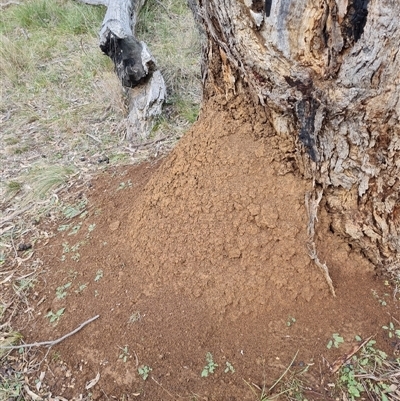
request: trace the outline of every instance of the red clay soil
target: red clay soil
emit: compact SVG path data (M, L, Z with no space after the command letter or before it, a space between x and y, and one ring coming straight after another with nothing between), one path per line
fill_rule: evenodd
M356 334L364 338L375 334L380 347L393 352L381 329L398 311L387 297L388 306L383 309L372 291L380 297L389 291L377 277L372 266L356 251L329 230L329 220L321 207L316 245L321 259L327 263L338 296L332 296L320 271L307 256L307 216L304 204L305 193L311 189L311 183L301 177L285 158L293 149L293 144L273 135L264 125L263 112L238 98L228 106L221 100L210 101L203 111L200 121L184 137L174 151L161 162L108 170L98 176L84 195L88 197L88 213L84 219L75 217L69 230L59 233L39 251L44 264L43 284L33 301L35 319L24 333L26 342L54 339L68 332L96 314L99 318L52 349L48 356L49 369L46 379L53 394L70 399L86 393L85 384L100 373L100 380L90 391L95 399L108 400L113 397L129 399L166 400L255 400L254 385L269 386L280 376L298 351L294 367L301 368L309 364L307 399L312 400L328 400L332 397L320 372L326 370L325 360L331 362L351 349ZM339 333L347 341L339 349L327 350L327 344L333 333ZM209 351L218 367L207 377L200 377ZM66 308L57 325L50 324L46 313ZM56 288L70 282L65 299L56 298ZM146 381L138 374L138 367L152 367ZM75 235L70 228L82 223Z

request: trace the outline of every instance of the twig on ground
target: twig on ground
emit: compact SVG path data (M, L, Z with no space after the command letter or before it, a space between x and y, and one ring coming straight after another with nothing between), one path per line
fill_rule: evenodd
M133 351L135 358L136 366L137 368L139 364L138 357L135 351Z
M0 8L5 8L12 5L19 5L22 3L15 1L11 1L4 3L0 3Z
M151 375L151 379L164 391L173 399L176 399L176 397L183 398L183 397L179 395L175 395L175 396L170 392L160 383L152 376Z
M11 279L15 272L12 272L10 275L0 282L0 286L1 285L5 283Z
M15 212L9 216L5 217L4 219L0 220L0 227L4 225L7 222L12 220L17 216L23 213L33 207L33 204L31 204L26 207Z
M335 373L352 358L352 356L356 354L361 348L369 342L372 337L373 336L370 336L361 343L354 346L352 350L343 356L339 358L332 364L331 369L331 373Z
M0 349L15 349L26 348L35 347L46 346L51 347L61 342L79 331L88 324L97 319L101 315L97 315L79 325L76 329L58 339L51 341L38 342L29 344L23 344L16 346L0 346Z
M96 137L91 134L87 133L85 134L97 142L101 144L102 144L102 141Z
M133 148L138 148L143 147L149 146L155 144L156 144L165 140L169 139L169 137L163 137L161 138L156 140L143 143L139 144L133 144L131 145L132 148L129 148L125 147L127 150L131 150L132 152L132 149Z

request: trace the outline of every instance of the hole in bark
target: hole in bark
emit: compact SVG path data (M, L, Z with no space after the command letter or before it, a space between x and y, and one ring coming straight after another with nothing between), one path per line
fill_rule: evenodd
M347 12L341 25L342 30L342 34L345 40L347 47L360 39L367 21L368 11L368 6L369 0L350 0L347 8Z
M272 2L272 0L265 0L265 13L266 17L269 17L271 12Z

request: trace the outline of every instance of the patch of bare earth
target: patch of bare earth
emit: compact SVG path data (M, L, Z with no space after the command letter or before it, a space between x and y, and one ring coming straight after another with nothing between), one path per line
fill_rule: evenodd
M328 364L351 349L355 334L365 338L375 334L399 309L389 301L385 309L371 294L387 292L371 265L328 229L329 218L321 211L317 234L317 247L321 260L328 264L338 297L332 296L320 271L310 260L307 253L307 216L303 197L312 184L298 175L284 160L286 156L280 149L291 149L293 145L270 133L264 124L263 110L254 108L241 98L227 106L223 101L211 101L205 106L200 120L185 136L171 154L160 162L109 170L97 176L85 193L89 200L89 212L85 219L75 218L73 224L83 223L76 235L70 230L61 232L46 244L36 243L37 253L43 261L44 271L32 303L35 318L24 332L26 342L54 339L72 330L82 322L98 314L99 318L52 349L47 358L48 370L46 378L52 393L70 399L86 392L85 384L100 372L100 380L91 390L94 399L109 399L125 395L127 399L170 400L175 399L223 400L253 400L255 396L248 385L271 385L285 369L298 351L294 365L301 368L310 363L308 400L331 399L325 376ZM219 366L207 377L201 377L207 351ZM327 344L333 333L339 333L347 341L339 349L327 350ZM53 326L45 314L66 308L57 325ZM393 352L393 348L380 331L376 338L382 349ZM57 299L57 288L70 282L65 298ZM138 374L138 367L152 367L146 381ZM236 372L224 373L228 361Z

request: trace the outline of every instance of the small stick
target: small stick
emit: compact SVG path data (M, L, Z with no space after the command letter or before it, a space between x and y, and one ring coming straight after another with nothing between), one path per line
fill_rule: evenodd
M97 142L101 144L102 144L102 141L93 135L88 133L85 134Z
M367 344L372 337L373 336L370 336L360 344L357 344L350 352L339 358L333 363L331 367L331 371L332 373L336 373L342 366L346 364L346 362L350 360L354 354L355 354L363 347Z
M143 143L139 144L132 144L131 147L136 148L144 147L147 146L151 145L156 144L165 140L169 139L169 137L163 137L161 138L156 140ZM125 147L127 149L131 151L134 149Z
M10 1L6 3L0 3L0 7L3 8L5 8L12 5L19 5L22 3L15 1Z
M19 210L1 220L0 221L0 227L4 225L7 222L12 220L17 216L22 213L23 213L33 207L33 204L31 204L26 207Z
M69 333L56 340L52 341L36 342L36 343L17 345L19 346L0 346L0 349L16 349L34 347L46 346L51 347L61 342L79 331L88 324L97 319L101 315L97 315L79 325L78 327Z

